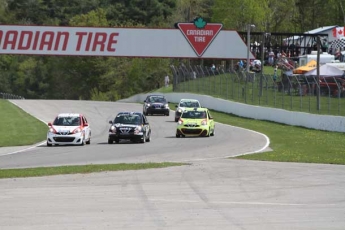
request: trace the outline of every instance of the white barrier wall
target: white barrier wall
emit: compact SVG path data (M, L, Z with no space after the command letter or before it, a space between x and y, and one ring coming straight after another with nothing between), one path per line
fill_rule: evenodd
M168 93L164 94L160 93L149 93L152 94L161 94L165 96L169 102L178 103L183 98L189 98L198 99L202 106L214 110L232 114L243 117L261 120L273 121L279 123L295 126L300 126L308 128L328 131L345 132L345 117L340 116L322 115L312 114L300 112L287 111L282 109L263 107L250 105L234 102L205 95L201 95L188 93ZM143 102L148 94L139 94L119 101L120 102L134 102L138 103Z

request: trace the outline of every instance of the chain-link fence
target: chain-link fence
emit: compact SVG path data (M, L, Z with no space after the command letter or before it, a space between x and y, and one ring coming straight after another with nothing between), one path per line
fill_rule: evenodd
M341 77L322 77L299 75L287 75L282 72L279 76L275 77L272 75L257 73L247 73L243 71L236 71L226 70L221 68L212 70L211 68L203 66L171 66L172 72L174 77L173 84L173 92L187 92L212 96L242 103L260 106L264 106L311 113L335 115L345 115L345 79Z
M6 93L4 93L0 92L0 98L3 99L25 99L24 97L12 94Z

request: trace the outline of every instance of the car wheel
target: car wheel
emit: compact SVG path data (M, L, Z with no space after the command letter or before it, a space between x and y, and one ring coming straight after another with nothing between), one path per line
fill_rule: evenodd
M169 113L166 113L168 114L164 114L167 116L169 116Z
M178 134L176 134L176 138L180 138L180 135Z
M91 143L91 136L85 143L88 145Z
M214 136L215 134L215 129L213 129L213 133L212 131L211 136Z
M206 137L210 137L210 129L209 129L207 134Z
M51 148L52 144L49 144L47 140L47 143L46 143L49 148L50 146Z
M142 138L140 141L141 143L145 143L146 141L146 136L144 134Z
M175 122L178 122L179 119L177 118L175 118Z
M108 144L113 144L113 140L109 139L108 140Z
M151 132L149 132L149 134L146 140L146 142L150 142L151 140Z

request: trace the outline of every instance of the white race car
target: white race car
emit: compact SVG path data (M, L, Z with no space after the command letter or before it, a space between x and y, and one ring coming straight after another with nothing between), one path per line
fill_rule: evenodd
M47 135L47 146L58 145L82 145L91 143L91 129L89 124L86 118L82 114L70 113L64 113L58 115L55 119L53 123L48 123L49 129Z
M181 99L178 105L176 105L175 118L175 122L177 122L180 118L181 115L185 109L186 108L201 108L201 105L199 101L195 99Z

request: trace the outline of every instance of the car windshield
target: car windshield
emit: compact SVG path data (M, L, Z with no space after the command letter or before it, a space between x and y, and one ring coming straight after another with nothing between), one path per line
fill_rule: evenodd
M67 117L58 117L54 120L53 125L58 126L79 126L80 124L80 117L73 116L69 116Z
M115 125L116 123L127 124L141 124L141 119L140 115L136 114L132 115L128 114L121 114L117 116L116 117L114 120Z
M188 107L186 108L200 107L200 104L198 102L192 101L184 101L180 103L180 107Z
M166 102L165 98L161 97L150 97L149 102L154 103L165 103Z
M183 111L181 118L196 119L202 119L207 117L206 114L206 112L204 111L185 111L184 113Z

